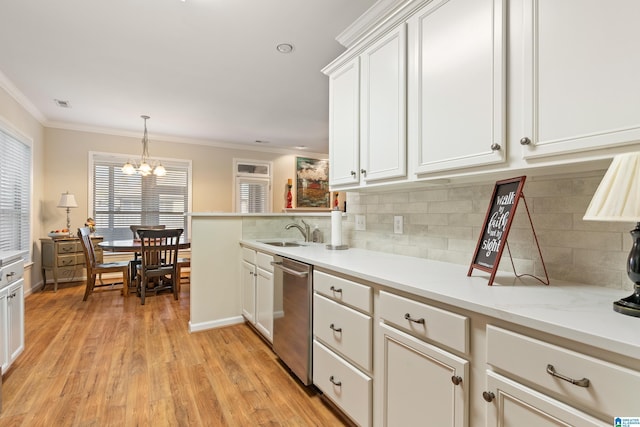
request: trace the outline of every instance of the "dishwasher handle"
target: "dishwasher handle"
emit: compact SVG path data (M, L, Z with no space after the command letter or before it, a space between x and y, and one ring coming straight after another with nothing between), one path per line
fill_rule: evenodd
M303 278L308 277L309 273L305 271L299 271L288 268L284 266L282 262L271 261L272 266L292 275Z

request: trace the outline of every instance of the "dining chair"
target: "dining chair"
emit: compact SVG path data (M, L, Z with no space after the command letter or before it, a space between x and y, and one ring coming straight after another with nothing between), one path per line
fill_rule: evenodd
M96 280L97 276L106 273L122 273L123 278L122 285L122 292L124 296L128 296L129 270L129 262L125 261L104 263L98 263L96 259L95 250L90 235L90 229L87 227L78 228L77 234L82 246L85 259L87 275L85 294L82 301L86 301L96 287L111 287L120 283L100 284L96 284Z
M167 227L164 225L130 225L130 229L133 235L133 239L136 240L139 238L136 230L143 229L164 229ZM131 278L132 282L136 276L136 269L140 264L140 252L134 252L134 259L130 261L130 270L129 277Z
M156 294L164 290L171 290L177 301L179 294L178 259L179 241L184 229L138 229L137 233L141 242L141 263L137 268L136 288L142 304L144 305L147 291Z

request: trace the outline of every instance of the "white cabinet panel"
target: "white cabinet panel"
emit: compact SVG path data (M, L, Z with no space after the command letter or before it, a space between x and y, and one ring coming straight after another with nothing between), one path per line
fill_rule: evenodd
M524 35L522 48L524 77L524 136L531 142L523 147L523 158L530 158L623 145L640 139L640 82L637 71L640 67L640 39L637 32L637 21L640 14L640 2L633 0L592 1L574 0L524 0Z
M242 313L245 319L251 323L255 323L255 314L256 308L255 297L256 269L255 265L248 262L243 259L241 262L242 297Z
M7 340L8 344L7 353L10 365L14 362L24 349L24 293L23 288L24 280L21 279L9 286L7 298L7 307L8 333Z
M487 390L484 395L490 394L484 400L491 400L487 404L487 427L515 426L522 427L556 427L560 426L597 427L611 426L611 423L604 423L571 407L490 371L487 371Z
M415 154L412 158L415 172L419 174L503 162L506 150L505 137L505 37L504 33L505 15L503 0L437 0L429 3L408 21L409 31L409 145Z
M273 273L262 269L263 268L258 268L257 272L256 287L256 327L269 341L273 341L274 298L274 286Z
M370 47L362 54L361 89L361 180L366 182L406 176L406 25L402 24Z
M0 374L5 372L8 368L9 364L8 341L8 336L9 332L8 327L7 302L8 288L4 288L0 289L0 320L2 320L2 324L0 324Z
M329 88L330 133L329 138L330 166L330 182L331 186L358 183L360 166L359 162L360 148L360 59L356 57L331 74L329 78Z
M423 425L464 427L468 423L468 400L469 388L467 384L469 369L467 361L383 324L380 324L381 337L383 345L383 372L377 372L377 379L382 381L384 390L383 402L383 425L388 427L416 425L416 423L429 421Z

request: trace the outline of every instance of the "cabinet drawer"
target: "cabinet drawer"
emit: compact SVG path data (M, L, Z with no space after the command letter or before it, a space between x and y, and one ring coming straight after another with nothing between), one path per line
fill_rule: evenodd
M58 254L68 254L77 252L81 250L81 248L74 241L71 241L67 242L61 242L57 244L57 250Z
M256 252L255 250L244 247L242 247L242 259L252 264L256 264Z
M464 353L468 352L469 344L468 317L453 313L412 300L382 291L380 291L380 317L387 322L395 325L420 337L434 341L450 348Z
M314 293L313 328L315 337L360 366L367 371L372 371L372 359L371 355L372 341L372 318Z
M265 253L259 252L257 252L256 257L258 267L264 270L271 272L273 272L273 266L270 264L273 260L273 256Z
M62 255L57 256L57 267L63 267L72 266L80 264L84 264L84 255L82 254L79 255L75 253L74 254Z
M372 379L355 368L318 342L314 340L313 347L313 382L320 390L358 424L362 426L371 426L372 398Z
M22 260L6 265L0 269L0 289L22 278L24 274L24 264Z
M367 313L371 313L372 290L371 287L324 273L318 271L314 271L314 290L319 293L329 298L351 306Z
M611 417L638 413L638 400L636 391L640 389L640 373L629 369L542 341L489 325L487 329L487 363L504 373L524 382L569 404L599 411L604 415ZM549 364L557 373L571 379L580 380L585 378L589 380L588 386L579 386L557 377L547 372Z

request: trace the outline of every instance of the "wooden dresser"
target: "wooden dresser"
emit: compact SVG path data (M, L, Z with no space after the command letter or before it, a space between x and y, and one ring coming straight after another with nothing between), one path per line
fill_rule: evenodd
M46 271L50 271L53 273L54 291L57 291L58 281L61 277L70 280L75 278L77 271L81 273L86 264L81 242L77 237L53 238L41 238L43 290L47 283ZM95 236L91 238L96 250L96 261L99 263L103 262L103 250L97 245L104 239L100 236ZM76 276L79 279L83 276Z

